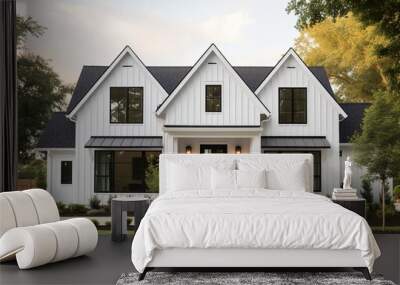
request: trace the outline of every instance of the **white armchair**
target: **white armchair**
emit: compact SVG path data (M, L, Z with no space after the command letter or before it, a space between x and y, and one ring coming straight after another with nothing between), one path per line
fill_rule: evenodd
M8 192L0 193L0 262L16 258L18 265L20 269L26 269L35 267L49 263L83 255L95 249L98 239L98 235L96 227L89 219L83 218L75 218L63 221L60 221L59 213L55 202L51 195L46 191L41 189L29 189L31 190Z

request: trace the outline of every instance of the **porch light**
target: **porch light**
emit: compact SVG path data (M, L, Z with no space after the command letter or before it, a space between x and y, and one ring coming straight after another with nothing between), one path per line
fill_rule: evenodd
M187 145L186 148L186 154L191 154L192 153L192 149L191 145Z
M238 144L235 148L235 153L237 154L241 154L241 146L239 145Z

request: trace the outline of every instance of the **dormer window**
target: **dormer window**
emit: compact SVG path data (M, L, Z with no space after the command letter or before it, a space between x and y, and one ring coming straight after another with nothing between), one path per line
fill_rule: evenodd
M206 85L205 92L206 90L205 105L205 111L208 112L221 112L222 107L222 103L221 96L222 86L220 85Z
M279 124L307 124L307 88L279 88Z
M143 87L110 87L110 123L122 123L143 124Z

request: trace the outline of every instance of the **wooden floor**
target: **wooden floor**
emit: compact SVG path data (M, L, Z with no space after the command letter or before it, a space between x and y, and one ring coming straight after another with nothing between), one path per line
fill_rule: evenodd
M100 236L97 249L92 253L87 256L80 257L28 270L19 270L15 262L4 263L0 265L0 285L19 284L115 284L119 277L122 273L135 271L131 261L130 256L131 238L121 243L115 243L111 241L111 237L109 236ZM385 278L400 284L400 234L378 234L376 238L382 253L382 257L377 260L375 266L375 272L383 274Z

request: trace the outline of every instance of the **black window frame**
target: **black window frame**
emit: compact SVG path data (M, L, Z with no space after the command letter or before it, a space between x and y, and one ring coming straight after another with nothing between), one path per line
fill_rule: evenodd
M228 153L228 145L226 144L200 144L200 153L204 154L205 149L210 149L213 151L210 153ZM222 152L214 152L215 150L219 150L217 149L224 151Z
M218 113L222 112L222 84L206 84L205 87L205 112L210 113ZM219 97L219 110L208 110L208 106L207 102L209 98L208 97L208 88L210 87L219 87L219 92L220 90Z
M71 160L62 160L61 163L60 183L63 185L67 185L72 184L73 178L73 168L72 170L73 165L73 161ZM65 168L66 167L68 168Z
M116 194L119 193L149 193L149 188L148 190L145 181L145 172L148 165L147 157L148 153L158 153L159 156L162 152L161 150L135 150L126 150L126 152L136 152L141 154L140 158L143 160L143 164L144 170L143 177L140 179L143 187L137 190L139 191L129 191L125 192L117 191L115 184L115 174L116 164L115 153L120 150L95 150L95 156L94 154L95 159L94 166L94 193ZM106 154L110 154L111 156L110 162L106 163L111 165L107 175L97 175L97 168L99 164L99 154L101 153ZM100 187L98 185L98 178L108 178L109 183L108 186L108 191L100 191ZM134 173L128 174L134 179ZM134 162L134 159L131 160L132 166Z
M321 193L322 191L322 168L321 170L322 160L321 151L319 150L274 150L267 149L263 150L263 153L302 153L313 154L313 170L314 168L313 175L313 192L317 193ZM319 187L319 189L315 189L315 185L316 185L315 179L317 179L317 183ZM315 165L319 166L316 169ZM316 159L316 155L317 156L319 160Z
M109 94L110 94L109 99L109 113L110 111L109 118L110 124L143 124L144 118L144 87L138 86L111 86ZM126 89L125 93L126 99L125 121L121 122L113 122L112 119L112 107L111 103L112 99L112 89L120 89L118 88L123 89L122 88ZM140 89L141 91L141 118L140 122L129 122L129 101L130 97L129 94L129 89Z
M308 112L308 97L307 87L279 87L278 90L278 116L279 124L303 124L301 125L307 124L308 118L307 114ZM295 102L294 97L294 90L305 90L305 113L304 122L295 122L294 117L295 112L294 111ZM291 100L292 104L291 109L291 121L289 122L282 122L281 117L281 103L280 105L281 99L281 90L285 90L283 89L290 90L291 90Z

